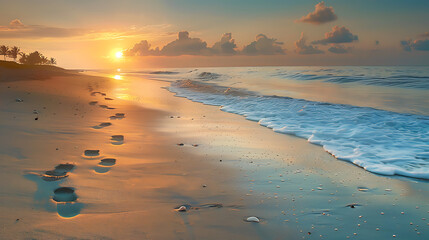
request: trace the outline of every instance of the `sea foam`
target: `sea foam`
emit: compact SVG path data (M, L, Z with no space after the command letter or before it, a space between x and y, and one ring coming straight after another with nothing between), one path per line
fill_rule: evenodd
M198 81L186 80L179 80L171 84L169 90L178 96L206 104L221 106L221 110L242 115L250 120L259 122L260 125L270 128L277 132L294 135L306 139L310 142L321 146L328 152L339 159L351 162L371 172L384 175L399 175L416 178L429 179L429 117L420 115L398 113L366 107L359 107L355 106L303 100L286 97L268 96L259 95L255 93L206 83Z

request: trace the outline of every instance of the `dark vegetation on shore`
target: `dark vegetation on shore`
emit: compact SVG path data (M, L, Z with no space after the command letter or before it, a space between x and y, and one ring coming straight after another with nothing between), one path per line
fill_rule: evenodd
M0 48L0 55L3 55L5 61L6 61L6 57L12 58L15 63L19 55L20 56L19 61L19 63L25 64L36 65L55 65L56 63L56 59L54 58L48 58L46 57L42 54L37 51L27 54L23 52L21 52L20 48L16 46L11 47L3 45L1 45Z
M21 64L11 61L4 61L0 60L0 81L9 81L26 80L30 80L39 79L41 80L50 78L56 76L60 76L73 75L79 73L76 71L68 70L58 67L50 65L39 65Z

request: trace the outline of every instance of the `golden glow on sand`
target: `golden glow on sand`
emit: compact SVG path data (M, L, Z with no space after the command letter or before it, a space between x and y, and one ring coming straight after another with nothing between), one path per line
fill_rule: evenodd
M114 75L113 78L117 80L122 80L122 76L120 75Z
M116 58L121 59L119 58L123 58L123 52L121 51L119 51L115 53Z

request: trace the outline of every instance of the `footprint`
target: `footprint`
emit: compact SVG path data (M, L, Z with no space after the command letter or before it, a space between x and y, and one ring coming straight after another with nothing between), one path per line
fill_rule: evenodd
M98 91L94 92L91 92L91 96L96 96L98 94L102 96L106 96L106 94Z
M106 105L99 105L99 107L107 109L115 109L117 108L110 107Z
M83 204L78 202L76 202L78 197L75 193L75 192L74 188L68 187L60 187L55 190L53 200L56 202L57 206L57 213L62 217L67 218L71 218L76 216L80 214L81 209L83 208Z
M116 159L112 158L105 158L101 160L99 164L101 166L105 166L107 167L112 166L116 164Z
M117 113L113 116L109 116L111 117L109 118L113 120L114 119L121 119L125 118L125 113Z
M75 166L75 165L67 163L65 164L60 164L56 166L54 170L50 170L45 172L45 174L41 175L42 179L46 181L57 181L68 177L68 175L67 173L71 171Z
M75 193L75 192L74 188L68 187L59 187L61 188L57 188L54 192L54 195L53 200L57 202L73 202L77 200L77 196Z
M97 129L99 129L113 125L109 122L103 122L98 125L92 127L92 128Z
M122 135L112 135L111 138L111 143L114 145L122 145L124 142L124 136Z
M85 150L84 152L84 156L89 157L96 157L100 155L100 150Z
M95 105L99 102L97 101L93 101L89 102L89 105Z

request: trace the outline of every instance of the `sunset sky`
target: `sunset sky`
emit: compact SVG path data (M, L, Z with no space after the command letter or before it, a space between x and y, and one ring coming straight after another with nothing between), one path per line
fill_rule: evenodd
M362 0L358 1L328 0L324 2L311 0L233 0L204 1L200 0L142 0L124 1L102 0L80 1L50 0L29 1L19 0L9 1L1 0L0 29L0 45L17 45L25 52L39 50L47 56L56 58L59 66L70 68L100 68L123 67L133 68L152 67L238 66L281 65L429 65L429 0ZM115 54L123 50L124 58L117 58Z

